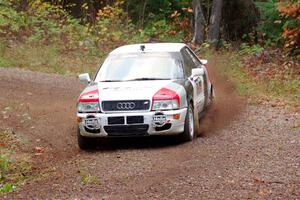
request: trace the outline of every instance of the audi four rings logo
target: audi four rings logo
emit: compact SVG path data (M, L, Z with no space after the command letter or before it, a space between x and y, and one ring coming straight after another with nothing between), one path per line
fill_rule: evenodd
M135 104L134 102L122 102L117 104L117 109L122 110L130 110L134 109L136 105Z

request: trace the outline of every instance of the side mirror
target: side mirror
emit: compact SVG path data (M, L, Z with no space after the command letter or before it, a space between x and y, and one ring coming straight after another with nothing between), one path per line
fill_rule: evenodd
M204 74L204 69L202 68L193 68L192 71L192 77L201 76L205 75Z
M87 82L90 83L91 81L90 77L88 73L83 73L85 74L80 74L79 76L79 80L83 82Z
M200 59L201 63L204 65L206 65L208 62L208 60L204 59Z

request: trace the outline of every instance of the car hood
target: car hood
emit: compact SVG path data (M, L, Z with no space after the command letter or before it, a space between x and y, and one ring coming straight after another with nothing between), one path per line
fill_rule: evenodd
M85 94L89 94L90 92L95 91L98 93L99 101L126 100L151 100L154 94L164 87L176 91L180 85L172 80L156 80L154 81L138 81L116 82L103 82L93 83L88 86L83 92L81 96Z

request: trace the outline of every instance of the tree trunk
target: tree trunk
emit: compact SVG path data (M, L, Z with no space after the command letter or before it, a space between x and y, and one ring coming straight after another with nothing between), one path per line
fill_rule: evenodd
M213 0L212 10L211 14L209 27L208 32L208 40L216 47L218 43L220 35L220 28L222 17L223 0Z
M139 23L138 27L141 29L143 29L144 26L145 14L147 4L147 0L144 0L139 13Z
M194 43L198 44L202 44L205 38L204 39L205 22L205 18L203 12L201 2L202 4L202 0L193 0L192 5L193 5L194 23L194 35L192 41Z
M224 25L222 31L222 36L225 39L233 41L238 41L242 39L241 36L243 35L247 35L254 32L255 34L255 28L257 25L260 19L260 14L258 9L255 4L254 0L232 0L228 1L224 1L223 10L222 23L224 23Z
M92 23L94 26L96 21L97 10L96 10L93 2L92 1L88 1L88 12L87 10L88 14L88 21Z

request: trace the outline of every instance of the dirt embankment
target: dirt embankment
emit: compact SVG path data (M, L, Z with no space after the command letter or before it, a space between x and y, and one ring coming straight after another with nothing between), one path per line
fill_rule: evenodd
M266 105L256 106L246 106L244 102L235 95L230 83L211 68L210 72L216 89L217 102L203 121L204 135L191 143L179 144L168 138L137 139L119 140L100 145L98 150L87 152L80 151L77 146L75 124L75 109L76 99L84 85L80 84L75 77L67 77L10 69L0 69L0 110L9 107L13 108L4 116L0 116L0 123L5 127L11 128L16 135L23 140L25 144L22 150L31 154L35 172L43 172L42 178L34 181L29 181L18 190L12 193L0 196L4 199L300 199L299 189L300 183L299 130L296 126L300 119L299 113L295 113ZM45 151L40 155L35 155L35 147L42 147Z

